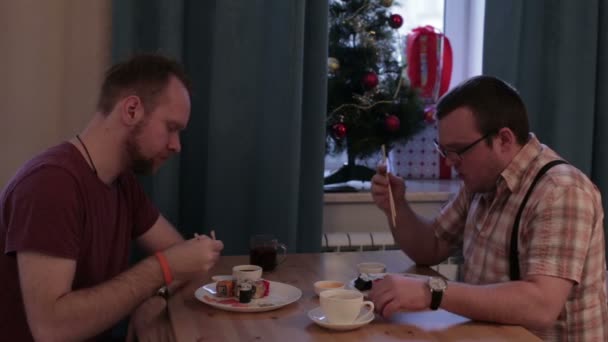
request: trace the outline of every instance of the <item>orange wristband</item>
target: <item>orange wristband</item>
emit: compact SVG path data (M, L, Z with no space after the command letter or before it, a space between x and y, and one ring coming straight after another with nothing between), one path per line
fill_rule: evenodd
M155 255L161 267L163 275L165 282L166 285L169 285L173 280L170 268L168 263L163 253L161 252L156 252Z

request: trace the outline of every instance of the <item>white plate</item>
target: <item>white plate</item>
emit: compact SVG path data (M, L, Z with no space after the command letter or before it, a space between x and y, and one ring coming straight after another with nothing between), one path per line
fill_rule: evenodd
M215 296L216 292L216 284L215 282L204 285L195 291L195 297L204 303L216 308L228 311L241 312L261 312L274 310L292 303L300 299L303 291L291 285L273 281L269 281L269 295L265 297L257 299L253 299L250 303L240 303L236 297L227 298Z
M320 306L308 312L308 316L312 321L321 326L332 330L336 330L343 331L356 329L373 321L376 315L366 305L362 310L358 318L352 323L342 324L330 323L327 319Z

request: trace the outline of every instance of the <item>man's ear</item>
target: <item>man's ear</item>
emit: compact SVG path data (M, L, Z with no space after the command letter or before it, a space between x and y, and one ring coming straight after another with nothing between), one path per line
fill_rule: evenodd
M134 126L138 124L144 117L145 112L143 104L141 100L138 96L132 95L125 98L122 102L120 108L120 112L121 120L128 126Z
M517 141L516 137L514 133L510 128L504 127L498 131L497 135L501 150L504 151L508 151L512 149L517 145Z

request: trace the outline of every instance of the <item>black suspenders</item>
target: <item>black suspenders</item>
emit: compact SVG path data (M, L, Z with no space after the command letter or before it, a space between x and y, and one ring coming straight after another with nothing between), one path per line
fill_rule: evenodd
M519 222L524 208L536 184L543 175L552 167L559 164L567 164L567 162L563 160L554 160L544 165L538 172L530 186L520 206L516 216L512 230L510 248L510 280L520 280L520 275L518 251L518 240Z

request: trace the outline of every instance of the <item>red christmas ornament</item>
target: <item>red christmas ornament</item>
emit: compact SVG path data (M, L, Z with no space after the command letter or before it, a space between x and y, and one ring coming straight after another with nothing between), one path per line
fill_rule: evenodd
M366 89L371 89L375 88L378 84L378 76L373 72L368 72L363 76L362 80L363 84Z
M424 119L426 123L431 124L435 122L436 121L435 114L436 110L434 105L430 105L432 106L427 106L424 110Z
M343 123L337 123L332 126L332 133L333 137L337 140L340 140L346 137L347 131L346 125Z
M403 19L400 15L396 14L392 14L389 18L389 26L393 28L393 29L397 29L401 27L403 24Z
M399 118L395 115L388 115L385 120L385 127L387 131L393 133L397 132L400 128L400 122Z

